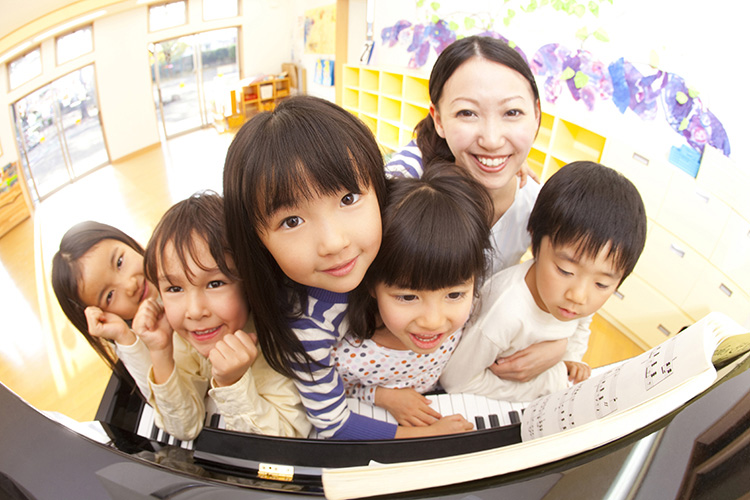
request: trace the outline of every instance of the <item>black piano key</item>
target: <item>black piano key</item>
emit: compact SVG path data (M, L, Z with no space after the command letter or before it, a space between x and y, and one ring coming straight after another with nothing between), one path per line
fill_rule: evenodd
M497 414L491 414L488 416L490 424L490 428L495 428L500 427L500 423L499 418Z
M479 416L475 416L476 429L478 430L482 430L486 428L484 419L483 417L478 415Z
M509 416L512 424L515 424L520 423L520 417L518 412L514 410L513 410L509 412Z
M220 421L220 415L219 413L215 413L211 415L210 422L210 426L216 428L218 428Z
M159 436L160 429L154 424L153 423L150 435L150 439L155 440L157 440Z
M182 440L175 438L174 441L174 445L180 447L181 447L182 443Z

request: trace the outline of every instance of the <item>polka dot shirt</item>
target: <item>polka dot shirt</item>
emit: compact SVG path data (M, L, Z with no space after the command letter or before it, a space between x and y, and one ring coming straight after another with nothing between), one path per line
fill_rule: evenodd
M421 393L425 393L435 388L443 370L460 339L462 330L458 330L448 337L434 353L420 354L410 350L396 350L380 346L371 339L361 340L347 335L338 343L333 352L337 369L342 378L347 396L357 398L361 401L374 405L374 396L376 387L381 386L389 388L412 388Z

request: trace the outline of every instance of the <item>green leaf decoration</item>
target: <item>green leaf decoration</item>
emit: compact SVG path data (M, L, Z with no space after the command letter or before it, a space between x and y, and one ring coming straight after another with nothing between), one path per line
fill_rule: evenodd
M687 129L689 122L688 118L684 118L681 123L678 129L678 131L682 131Z
M450 20L449 27L450 30L455 32L459 27L458 23L455 22Z
M510 48L515 49L517 45L514 41L508 41L508 45Z
M521 7L523 8L521 9L529 13L533 12L537 9L538 5L536 0L531 0L526 8Z
M574 83L576 87L576 88L580 89L584 87L585 87L589 80L589 77L584 73L580 71L577 71L574 78Z
M470 17L466 17L464 21L465 28L468 30L472 29L475 25L476 23L475 19Z
M593 34L594 37L598 40L604 42L609 42L610 40L608 35L605 31L601 29L597 29Z
M418 0L417 3L417 7L420 8L424 5L424 1L426 0Z
M510 25L511 19L510 17L506 17L504 18L503 19L503 23L507 28Z
M588 37L589 36L588 29L584 27L582 28L576 32L576 38L581 39L579 40L585 41Z
M554 0L552 5L555 10L558 11L562 10L564 6L564 3L560 0Z
M509 18L511 18L515 17L516 13L513 9L508 9L508 10L507 14Z
M433 13L431 20L431 21L433 24L437 24L440 20L440 18L438 15L434 14Z
M580 4L578 4L573 7L573 12L577 17L581 18L585 15L586 11L586 7Z
M681 92L677 92L676 96L676 100L679 104L683 105L687 103L688 101L688 97L685 93Z
M439 10L439 9L441 5L439 2L432 2L431 4L431 8L436 11Z
M688 94L690 98L696 98L699 94L700 93L696 90L691 88L692 89L688 89Z
M600 16L599 15L599 5L592 0L588 3L588 8L591 13L596 17Z
M564 80L569 80L569 79L574 77L575 76L575 72L572 68L568 67L566 67L562 73L560 77Z

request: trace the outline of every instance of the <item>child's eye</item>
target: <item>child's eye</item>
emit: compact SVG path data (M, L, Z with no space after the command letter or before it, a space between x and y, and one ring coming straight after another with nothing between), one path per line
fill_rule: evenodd
M606 290L610 288L610 285L603 283L597 282L596 285L597 288L601 290Z
M567 271L562 268L558 266L557 268L561 275L562 274L564 276L571 276L574 274L571 272Z
M412 302L417 300L419 296L412 294L404 294L402 295L397 295L396 298L398 301L407 302Z
M106 305L110 305L112 301L114 293L113 291L109 291L106 296L105 301Z
M119 269L122 267L123 261L123 257L121 256L117 259L116 264L117 269Z
M182 291L182 287L176 286L169 286L165 288L165 292L170 293L178 293Z
M457 300L463 298L466 294L466 292L460 291L454 291L456 292L451 292L447 294L447 297L452 300Z
M361 194L353 193L348 193L342 197L341 200L341 205L344 206L349 206L355 204L361 198Z
M224 285L225 283L224 281L218 280L213 280L208 283L207 288L211 289L218 288Z
M292 229L297 227L303 223L303 218L296 216L292 216L284 219L281 224L282 228Z

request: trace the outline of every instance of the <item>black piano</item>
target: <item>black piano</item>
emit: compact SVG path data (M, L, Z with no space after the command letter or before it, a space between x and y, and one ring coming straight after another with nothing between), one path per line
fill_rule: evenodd
M144 432L144 405L129 381L112 377L97 416L109 439L109 444L94 441L43 415L0 384L0 498L25 499L246 499L299 498L311 495L323 496L321 473L323 467L342 467L367 464L371 460L386 462L420 460L481 450L519 442L518 424L499 425L467 434L400 441L352 442L278 438L237 433L221 429L220 423L208 417L208 426L194 442L182 443L158 431ZM534 468L477 481L389 496L388 498L521 499L606 498L613 499L700 498L735 499L750 492L750 369L740 374L716 386L678 410L647 427L600 448Z

